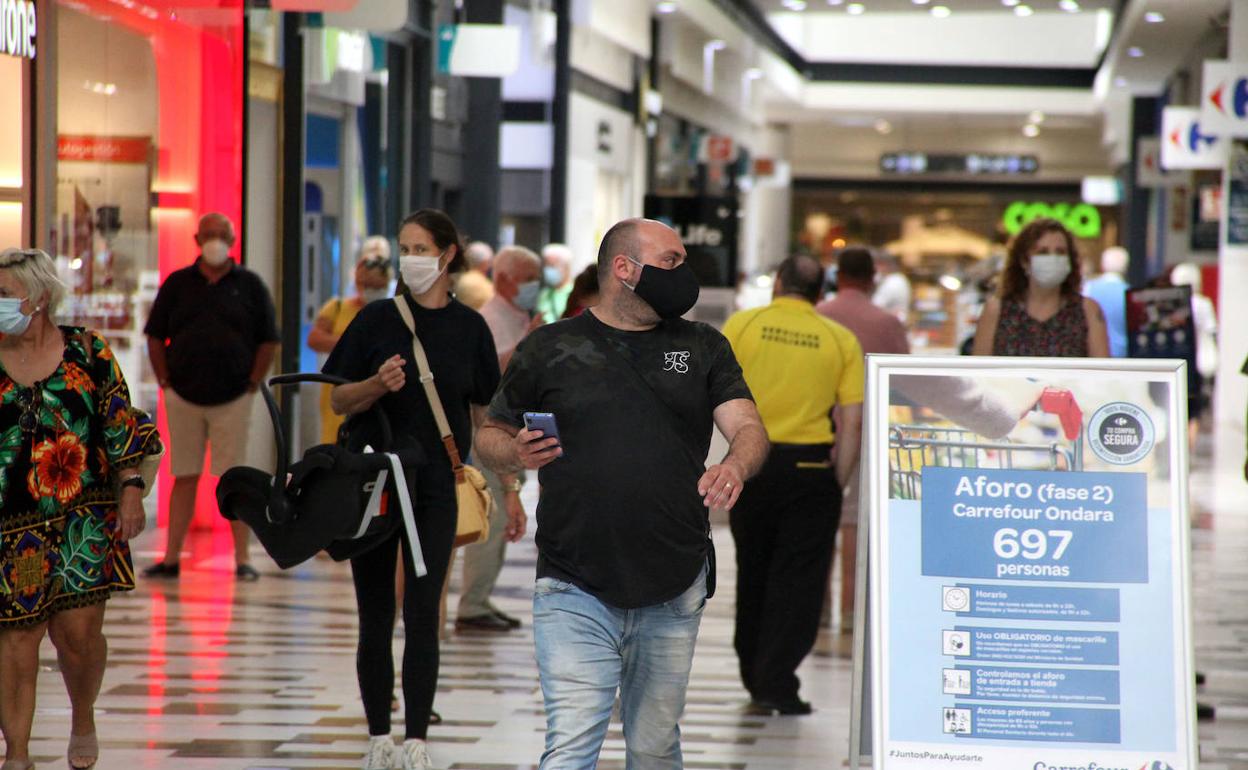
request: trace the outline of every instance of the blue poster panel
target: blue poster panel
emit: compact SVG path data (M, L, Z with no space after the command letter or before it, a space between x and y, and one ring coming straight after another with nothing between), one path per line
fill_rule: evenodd
M914 359L870 358L865 481L870 499L870 588L873 763L876 768L981 768L997 770L1079 767L1196 770L1191 632L1188 605L1186 479L1174 470L1185 467L1185 375L1182 362L1043 362L1033 359Z

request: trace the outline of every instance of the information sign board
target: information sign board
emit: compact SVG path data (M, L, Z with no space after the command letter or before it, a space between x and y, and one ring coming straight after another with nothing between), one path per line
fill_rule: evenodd
M868 360L865 490L869 505L869 658L874 664L862 681L870 690L871 745L854 747L881 770L932 768L1043 770L1047 768L1161 768L1197 770L1188 569L1186 363L1173 360L872 357Z

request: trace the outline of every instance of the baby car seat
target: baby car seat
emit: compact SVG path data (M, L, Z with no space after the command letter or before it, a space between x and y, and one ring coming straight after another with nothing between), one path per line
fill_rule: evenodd
M275 376L259 387L274 429L277 452L276 472L271 474L256 468L240 466L230 468L221 476L216 493L219 510L224 518L246 523L278 566L284 569L299 564L325 549L338 560L354 557L390 538L400 525L407 530L417 577L427 574L413 518L414 470L426 460L418 444L396 448L389 421L379 405L350 419L339 436L345 436L362 421L371 420L380 446L348 446L346 441L310 447L299 461L288 463L288 438L283 434L280 411L269 386L316 382L334 385L347 384L347 380L329 375L300 373Z

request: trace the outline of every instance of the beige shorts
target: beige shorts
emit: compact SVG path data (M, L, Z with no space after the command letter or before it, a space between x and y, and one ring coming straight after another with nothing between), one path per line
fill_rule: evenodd
M171 472L175 478L199 475L202 471L206 449L211 448L210 472L214 475L221 475L226 470L242 463L248 432L254 394L246 393L227 403L209 406L203 406L189 402L177 395L171 387L164 390L171 459Z

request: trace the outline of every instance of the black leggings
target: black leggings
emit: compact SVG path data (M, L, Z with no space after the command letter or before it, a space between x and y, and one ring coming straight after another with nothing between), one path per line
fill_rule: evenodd
M402 542L405 586L403 612L405 627L402 679L405 706L406 738L425 739L438 678L439 660L439 608L442 586L447 572L456 526L455 497L452 489L450 495L426 496L416 501L415 518L428 574L418 579L414 573L408 539L402 531L372 550L350 561L358 606L360 628L356 668L370 735L388 735L391 727L391 701L395 678L392 644L395 608L395 584L397 545ZM429 485L419 484L417 489L429 490ZM393 514L399 515L398 506L393 505Z

